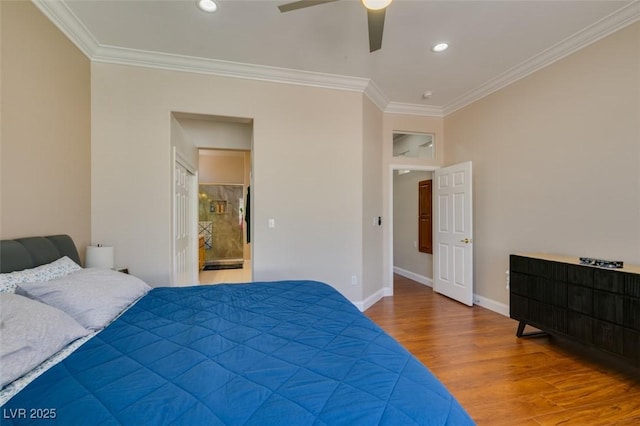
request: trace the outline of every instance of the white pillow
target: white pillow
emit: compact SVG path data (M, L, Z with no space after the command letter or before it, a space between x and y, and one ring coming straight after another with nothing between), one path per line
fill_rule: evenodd
M20 283L16 289L16 294L21 294L55 307L67 313L82 325L91 330L98 330L103 328L117 316L124 309L151 289L145 282L134 276L107 269L100 269L90 268L81 270L57 279L39 283Z
M16 285L21 283L30 282L43 282L58 278L80 270L80 266L68 257L64 256L56 261L30 269L0 274L0 293L11 293L15 292Z
M58 309L16 294L4 293L0 295L0 365L0 386L3 387L31 370L73 341L90 333L68 315Z

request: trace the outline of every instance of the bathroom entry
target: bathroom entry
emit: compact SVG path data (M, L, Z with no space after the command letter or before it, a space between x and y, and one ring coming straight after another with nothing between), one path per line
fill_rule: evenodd
M245 225L245 219L244 184L199 184L199 234L204 240L204 270L231 269L237 269L242 268L244 263L243 232Z
M235 117L173 111L171 119L171 144L193 164L193 169L197 174L197 182L194 182L191 215L189 230L192 241L192 253L187 260L198 277L197 281L201 284L212 284L226 282L249 282L253 280L252 265L253 251L246 232L250 230L250 222L243 225L243 251L239 257L243 262L243 269L214 270L202 271L207 261L211 264L222 257L213 255L211 248L208 253L205 249L204 234L199 230L200 214L200 193L207 195L205 191L198 191L200 185L235 185L243 188L245 200L249 200L247 193L252 181L253 118ZM213 210L222 212L224 203L213 204ZM213 221L203 217L205 223L210 221L213 238ZM247 212L256 210L253 201L251 207ZM211 204L207 204L207 212L211 213ZM214 241L212 237L209 241L212 248ZM178 256L174 248L173 257Z
M249 202L248 193L251 182L251 150L199 149L198 232L200 252L200 282L208 284L223 282L249 282L252 277L251 270L250 217L247 209Z

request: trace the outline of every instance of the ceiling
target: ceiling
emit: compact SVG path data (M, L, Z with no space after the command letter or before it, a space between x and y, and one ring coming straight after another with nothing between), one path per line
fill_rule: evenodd
M343 0L280 14L277 6L289 1L256 0L218 0L219 8L215 14L207 14L197 9L195 0L122 1L78 0L51 1L33 0L36 5L74 41L92 61L119 63L334 88L365 92L383 111L442 116L456 110L537 70L623 27L640 19L640 1L609 1L542 1L504 0L500 1L412 0L394 0L387 10L381 50L369 54L366 10L358 0ZM430 52L431 46L443 40L451 46L441 54ZM422 97L429 90L431 97Z

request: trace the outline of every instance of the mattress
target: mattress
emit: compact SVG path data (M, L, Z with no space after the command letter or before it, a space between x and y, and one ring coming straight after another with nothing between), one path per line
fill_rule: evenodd
M203 425L327 424L458 425L474 424L467 413L432 373L403 347L330 286L314 281L282 281L278 282L153 289L118 318L62 361L49 369L2 406L2 424L29 424L41 422L62 424Z

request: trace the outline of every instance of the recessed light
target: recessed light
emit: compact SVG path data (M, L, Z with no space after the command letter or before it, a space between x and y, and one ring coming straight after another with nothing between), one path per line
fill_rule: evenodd
M447 43L440 43L435 45L434 45L431 50L436 53L445 51L449 46Z
M205 12L211 13L215 12L218 8L217 4L212 0L197 0L197 4L200 9Z

